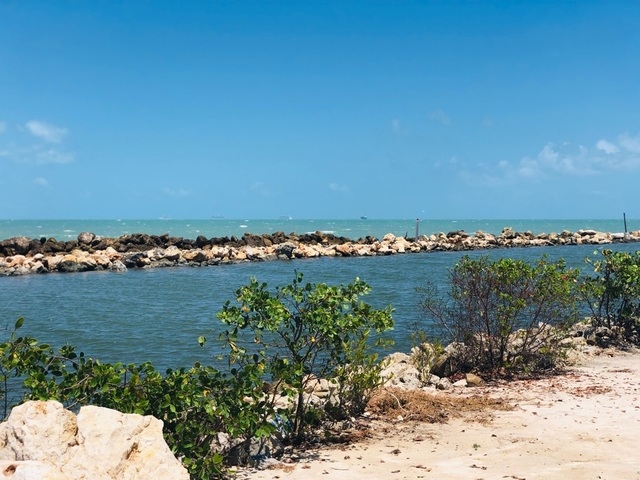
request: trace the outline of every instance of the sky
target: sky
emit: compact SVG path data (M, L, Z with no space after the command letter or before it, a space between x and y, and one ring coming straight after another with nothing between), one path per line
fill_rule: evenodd
M0 219L204 218L340 218L555 219L640 218L640 1L312 1L152 1L0 0Z

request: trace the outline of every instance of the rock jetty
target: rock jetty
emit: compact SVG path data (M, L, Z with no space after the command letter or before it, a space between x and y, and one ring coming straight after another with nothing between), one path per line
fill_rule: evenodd
M78 272L104 270L123 271L128 269L183 266L207 266L255 261L286 260L322 257L375 256L438 251L465 251L502 248L573 245L589 244L594 245L640 241L640 230L626 234L581 230L576 232L546 233L517 232L507 227L498 235L478 231L474 234L458 231L434 234L413 239L387 234L380 240L370 236L354 240L321 232L301 234L279 232L259 235L246 233L241 237L213 237L198 236L195 240L165 235L130 234L115 238L103 238L89 232L81 232L76 240L58 241L54 238L30 239L26 237L14 237L0 241L0 275L21 275L35 273Z

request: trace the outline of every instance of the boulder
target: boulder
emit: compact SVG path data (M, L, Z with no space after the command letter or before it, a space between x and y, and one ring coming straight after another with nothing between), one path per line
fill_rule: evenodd
M158 256L161 258L165 258L172 261L176 261L180 258L181 252L177 247L172 245L172 246L167 247L161 255Z
M483 386L485 382L484 381L481 377L472 373L466 373L465 378L467 386L472 387L476 387Z
M385 386L389 386L394 387L412 390L421 388L424 383L421 378L420 371L412 364L411 357L407 354L396 352L386 357L383 361L385 368L380 372L380 376L383 381Z
M337 245L335 248L336 253L337 253L343 256L351 256L352 254L351 244L340 244L342 245Z
M21 255L27 254L30 248L30 239L27 237L13 237L8 239L0 241L0 254L4 254L6 256Z
M39 261L34 261L36 262L32 263L29 269L29 273L46 273L48 272L47 268L43 265L43 263Z
M82 407L77 416L55 401L30 401L13 409L8 419L0 425L0 471L9 478L28 478L77 480L90 478L96 480L161 480L178 479L188 480L189 476L186 470L172 454L162 435L162 422L154 417L120 413L114 410L92 406Z
M449 390L453 388L453 384L451 382L448 378L442 378L441 380L440 378L436 384L436 389L439 390Z
M83 268L83 265L79 263L77 257L73 255L69 254L63 257L61 261L57 264L57 270L60 272L66 272L66 273L83 271L87 268Z
M282 243L278 245L275 251L278 257L282 259L290 259L293 257L293 253L296 247L294 244L288 242L286 243Z
M502 231L500 235L503 239L512 239L516 237L517 235L511 227L505 227Z
M17 254L6 258L7 267L12 268L10 267L15 267L23 265L25 263L26 257L23 255Z
M119 260L114 260L111 265L110 269L116 271L120 272L124 272L128 270L127 269L126 265Z
M96 239L96 235L94 233L88 232L81 232L77 237L78 244L83 245L89 245Z
M203 250L199 249L195 249L191 250L183 252L183 258L187 261L200 263L208 260L207 254Z

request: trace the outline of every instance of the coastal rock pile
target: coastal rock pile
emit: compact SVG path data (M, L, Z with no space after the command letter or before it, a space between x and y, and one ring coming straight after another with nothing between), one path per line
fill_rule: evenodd
M114 410L92 406L83 406L77 416L55 401L29 401L13 409L8 419L0 425L0 471L3 477L17 479L68 480L94 479L99 480L166 480L188 480L189 476L182 464L173 456L162 435L162 422L154 417L120 413Z
M77 240L59 241L53 238L30 239L26 237L16 237L0 241L0 275L22 275L31 273L76 272L103 270L123 271L132 268L166 267L183 265L204 266L254 261L285 260L331 256L373 256L438 251L460 251L501 248L590 244L595 245L640 241L640 230L625 234L608 233L586 230L536 235L530 232L516 232L506 227L499 236L480 231L472 235L462 231L434 234L413 239L387 234L380 240L369 236L355 240L320 232L299 235L280 232L258 235L247 233L240 238L234 236L207 238L199 235L195 240L163 235L132 234L114 238L101 238L90 232L79 233Z

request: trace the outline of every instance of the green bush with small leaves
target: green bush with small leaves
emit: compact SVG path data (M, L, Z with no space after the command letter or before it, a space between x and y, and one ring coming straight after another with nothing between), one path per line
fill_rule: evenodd
M449 272L449 292L443 295L433 284L422 290L424 297L422 305L427 323L440 327L440 337L465 345L457 350L461 369L477 369L488 373L507 372L530 372L553 368L562 358L562 340L565 336L566 328L577 320L577 286L578 270L567 268L563 260L550 262L544 257L532 265L524 261L508 258L493 260L486 256L475 258L464 256Z
M337 379L341 381L343 408L353 411L364 408L361 401L356 403L357 396L366 395L376 386L376 354L367 348L373 333L379 334L393 327L392 308L376 309L361 301L360 297L370 292L371 288L363 280L356 279L350 284L335 286L321 284L303 283L303 274L297 273L291 283L271 291L255 278L236 292L237 306L227 302L217 317L231 328L221 333L221 338L229 348L229 361L242 365L262 358L268 379L274 383L274 390L282 392L292 400L294 409L289 416L294 443L300 441L304 435L308 405L305 400L305 389L314 378ZM378 345L385 340L377 338Z
M621 329L625 339L640 343L640 252L614 252L605 248L601 253L601 260L586 259L593 267L595 276L586 276L582 279L580 289L583 298L591 314L591 322L594 327L606 327L610 329Z

